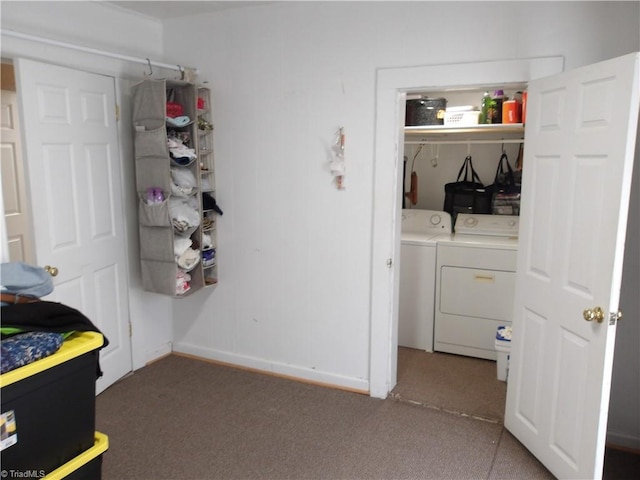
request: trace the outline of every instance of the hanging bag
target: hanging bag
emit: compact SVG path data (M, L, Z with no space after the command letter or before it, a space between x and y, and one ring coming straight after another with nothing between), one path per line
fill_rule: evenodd
M458 213L466 213L487 214L491 214L491 190L486 188L475 171L472 164L472 159L469 154L465 159L459 171L456 181L445 184L445 198L443 210L450 213L454 222Z
M519 215L520 209L520 182L517 181L514 172L509 163L506 153L503 153L499 161L494 180L494 184L491 186L492 196L491 210L493 214L500 215Z

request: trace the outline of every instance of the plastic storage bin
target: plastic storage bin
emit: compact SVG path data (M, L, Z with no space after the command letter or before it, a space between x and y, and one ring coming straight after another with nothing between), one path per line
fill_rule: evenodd
M447 102L446 98L420 98L418 99L411 99L406 101L406 107L405 126L434 125L443 125L444 121Z
M108 437L100 432L95 432L95 437L94 446L44 477L45 480L101 480L102 454L108 450Z
M94 446L95 438L95 388L99 349L103 343L103 336L96 332L79 332L70 336L56 353L0 376L1 398L1 411L3 427L0 456L3 471L38 472L48 474Z
M497 379L501 381L507 381L508 377L511 341L511 327L500 326L497 330L495 342L495 349L497 353Z

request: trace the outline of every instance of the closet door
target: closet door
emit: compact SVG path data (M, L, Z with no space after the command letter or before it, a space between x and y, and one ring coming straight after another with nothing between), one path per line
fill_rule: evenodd
M67 304L83 312L108 338L110 345L101 351L100 360L104 375L97 383L98 393L132 370L128 307L128 272L124 229L120 159L115 110L115 87L114 78L26 60L20 58L16 63L19 99L25 134L25 159L34 226L34 237L37 263L43 267L47 265L57 268L58 274L53 278L55 290L47 299Z
M626 231L640 100L640 54L632 54L529 83L529 106L527 117L521 216L512 343L505 418L505 425L557 478L602 478L610 387Z

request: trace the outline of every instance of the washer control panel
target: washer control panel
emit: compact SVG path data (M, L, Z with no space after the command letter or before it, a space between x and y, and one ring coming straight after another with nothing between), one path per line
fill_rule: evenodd
M401 230L405 233L451 233L452 229L452 223L451 216L448 212L417 209L402 209L402 221Z
M455 226L455 230L456 234L483 235L514 237L518 237L519 225L519 216L503 215L477 214L465 214L461 213L457 215Z

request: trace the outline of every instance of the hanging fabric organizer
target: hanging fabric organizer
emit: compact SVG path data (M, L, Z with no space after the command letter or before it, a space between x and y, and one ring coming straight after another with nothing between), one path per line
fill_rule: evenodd
M217 266L215 262L215 219L211 213L203 210L202 193L204 188L209 195L215 195L213 179L212 132L198 127L204 122L211 126L209 89L188 82L146 79L133 87L133 114L136 180L140 239L140 255L143 286L145 290L178 297L217 283Z

